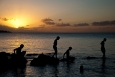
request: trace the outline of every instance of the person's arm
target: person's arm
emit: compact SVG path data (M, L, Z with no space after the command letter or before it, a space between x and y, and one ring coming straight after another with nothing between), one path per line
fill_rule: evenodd
M14 49L14 53L15 55L15 50L17 49Z
M64 58L64 57L66 53L66 51L63 55L63 60Z
M15 53L15 52L17 49L18 48L14 49L14 55Z

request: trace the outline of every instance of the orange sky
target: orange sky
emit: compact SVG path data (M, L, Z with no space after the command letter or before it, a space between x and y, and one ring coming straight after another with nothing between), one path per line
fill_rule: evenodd
M85 1L77 0L55 0L0 0L0 30L8 30L14 32L115 32L115 8L114 10L115 4L114 6L115 0L98 0L94 1L90 0Z

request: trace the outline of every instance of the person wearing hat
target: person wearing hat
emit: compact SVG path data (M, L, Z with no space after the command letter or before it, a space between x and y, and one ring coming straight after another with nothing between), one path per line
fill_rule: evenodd
M57 59L57 40L61 39L60 38L58 35L57 37L54 41L53 46L53 48L55 52L52 57L54 57L54 55L55 55Z
M105 46L104 46L107 39L105 37L101 43L100 42L101 46L101 50L103 54L103 59L105 56Z

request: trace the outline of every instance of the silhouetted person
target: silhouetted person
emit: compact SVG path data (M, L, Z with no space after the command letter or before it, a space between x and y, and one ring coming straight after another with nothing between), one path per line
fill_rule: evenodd
M15 49L14 50L14 54L21 55L21 51L24 46L25 45L21 44L20 47L19 47Z
M66 58L69 62L70 56L70 50L72 50L72 47L69 47L67 51L63 54L63 60L66 53Z
M54 57L54 55L55 55L57 59L57 40L61 39L60 38L58 35L57 37L54 41L53 46L53 48L55 52L52 57Z
M105 58L105 48L104 44L105 46L105 42L107 39L105 37L101 43L100 42L101 46L101 50L103 54L103 58Z
M80 73L83 73L84 69L84 66L82 64L80 67Z
M26 51L21 51L24 46L25 45L21 44L20 47L14 49L14 55L12 55L11 60L11 65L14 66L19 66L23 67L24 65L24 68L27 62L26 58L24 56L26 53Z

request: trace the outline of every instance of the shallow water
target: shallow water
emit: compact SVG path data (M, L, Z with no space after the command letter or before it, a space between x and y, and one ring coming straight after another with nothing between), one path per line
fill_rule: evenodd
M14 33L10 33L12 34L0 34L0 51L4 51L6 52L13 53L13 49L17 47L22 43L26 46L22 49L27 51L27 55L29 53L50 53L54 52L52 47L54 39L59 35L60 36L60 40L58 42L58 58L61 59L63 54L68 48L70 46L72 46L73 49L71 50L70 55L75 57L76 58L74 62L70 63L64 62L59 62L59 64L58 65L54 65L38 66L39 67L34 66L30 66L30 63L29 63L35 56L29 56L25 56L28 60L28 62L26 68L25 68L10 69L5 71L0 72L0 77L115 77L115 55L115 33L99 33L91 34L93 33L71 34L36 34L30 33L32 34L25 33L27 34ZM102 54L100 50L100 43L106 36L107 40L105 44L106 52L106 59L104 60L100 57L102 57ZM93 56L98 58L89 60L86 59L87 56ZM83 65L84 67L84 72L82 73L80 73L80 65ZM50 55L52 55L51 53Z
M24 68L20 68L10 69L3 72L0 72L0 77L113 77L115 76L114 72L115 74L115 57L114 59L112 58L107 58L106 57L105 62L101 59L103 58L98 57L98 59L96 59L88 60L83 57L79 57L78 59L77 57L75 61L70 63L64 62L58 62L60 63L56 65L52 65L38 66L30 66L29 62L31 61L29 59L27 66ZM80 73L80 67L81 63L84 67L84 72L82 73Z

